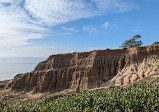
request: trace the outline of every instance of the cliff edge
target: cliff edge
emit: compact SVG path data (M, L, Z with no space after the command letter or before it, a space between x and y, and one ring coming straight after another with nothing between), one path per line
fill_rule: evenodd
M145 46L143 47L138 47L121 49L109 50L111 49L103 50L97 50L89 52L78 53L78 52L66 54L62 54L54 55L50 56L47 60L40 63L35 67L34 71L28 73L16 75L13 80L9 83L7 87L15 91L25 91L30 92L28 91L39 92L56 92L61 91L67 89L75 90L76 91L80 89L84 90L89 89L101 87L105 86L108 80L109 80L118 86L122 85L126 85L136 81L140 80L145 77L158 73L159 69L159 46Z

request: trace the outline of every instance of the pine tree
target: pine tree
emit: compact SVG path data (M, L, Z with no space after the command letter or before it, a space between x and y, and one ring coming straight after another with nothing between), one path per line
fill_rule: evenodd
M128 48L140 46L142 45L142 41L140 40L138 41L136 40L142 37L140 35L136 35L134 36L130 39L123 42L125 43L121 44L123 45L119 47L124 48Z
M155 42L151 45L159 45L159 42Z

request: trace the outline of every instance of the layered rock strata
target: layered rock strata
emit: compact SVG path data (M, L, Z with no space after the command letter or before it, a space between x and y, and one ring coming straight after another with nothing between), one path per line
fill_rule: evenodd
M143 79L144 77L148 77L152 75L159 75L159 46L149 46L145 47L140 47L128 49L128 53L125 61L127 62L123 69L111 80L114 81L117 86L123 85L127 85L136 81Z
M54 92L61 91L65 89L70 89L75 90L96 88L102 86L106 82L111 79L112 82L115 82L116 85L125 85L141 79L148 76L153 74L157 71L159 71L159 46L148 46L144 47L138 47L126 49L106 50L97 50L89 52L78 53L78 52L66 54L62 54L54 55L50 56L47 60L42 62L37 65L34 71L28 73L16 75L13 80L9 83L7 88L11 88L12 90L19 91L23 91L46 92Z

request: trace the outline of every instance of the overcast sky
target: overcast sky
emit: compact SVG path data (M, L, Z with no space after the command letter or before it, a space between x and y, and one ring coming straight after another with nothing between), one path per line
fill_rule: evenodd
M0 0L0 57L46 57L53 54L61 53L65 53L77 51L87 51L96 49L117 48L126 40L137 34L141 35L144 45L150 45L155 41L159 41L159 0Z

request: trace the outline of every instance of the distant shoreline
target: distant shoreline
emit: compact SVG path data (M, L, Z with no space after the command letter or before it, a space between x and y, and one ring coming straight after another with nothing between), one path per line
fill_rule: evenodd
M20 58L16 57L0 57L0 81L10 80L14 78L17 74L22 74L28 72L35 70L34 69L37 65L39 63L47 59L45 58L32 58L28 57L30 58L18 57Z

